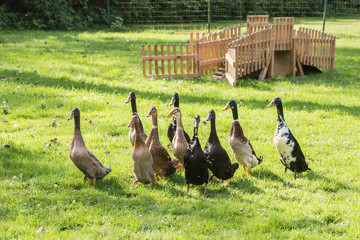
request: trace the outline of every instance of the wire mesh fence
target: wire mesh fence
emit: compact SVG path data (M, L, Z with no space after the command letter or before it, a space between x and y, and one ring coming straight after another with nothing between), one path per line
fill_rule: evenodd
M323 17L325 0L290 0L286 1L278 0L234 0L232 1L224 0L127 0L91 0L88 5L95 7L106 9L109 3L109 11L112 16L121 16L126 24L153 24L176 23L191 23L208 22L210 17L210 22L242 20L246 20L247 15L267 14L271 17L291 16L296 17ZM327 17L354 17L359 18L360 14L360 0L331 0L327 1Z

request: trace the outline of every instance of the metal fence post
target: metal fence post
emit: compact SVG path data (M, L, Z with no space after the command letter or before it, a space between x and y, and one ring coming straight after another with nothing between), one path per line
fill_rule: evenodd
M324 0L324 5L323 20L323 32L325 32L325 22L326 18L327 4L327 0Z

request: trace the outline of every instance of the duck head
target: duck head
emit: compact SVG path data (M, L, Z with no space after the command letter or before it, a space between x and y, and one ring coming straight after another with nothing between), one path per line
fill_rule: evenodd
M173 107L179 107L179 96L177 92L175 92L172 96L171 100L169 104L170 106L173 105L175 106Z
M281 106L282 106L282 102L280 98L281 97L276 97L269 103L271 104L267 105L267 108L274 106L278 107Z
M206 120L206 121L210 121L210 120L215 118L216 114L215 116L215 112L212 108L209 112L208 116Z
M199 126L200 120L200 116L199 115L195 115L194 118L194 128L198 128Z
M237 107L237 105L235 101L234 100L230 100L227 104L223 109L223 111L227 110L231 108L232 109L236 109Z
M128 123L128 127L132 127L130 128L134 127L134 125L139 123L139 118L137 114L133 114L131 118L131 120L129 124Z
M129 103L129 101L135 101L136 100L135 93L134 92L130 92L125 102L125 103Z
M80 110L78 108L74 108L73 110L72 108L72 111L70 115L67 120L69 121L70 120L74 117L76 118L80 118Z
M152 106L151 108L150 106L150 109L147 115L147 117L154 116L158 115L157 114L157 110L156 107Z
M177 107L175 107L165 116L168 117L175 115L178 120L181 114L181 112L179 108Z

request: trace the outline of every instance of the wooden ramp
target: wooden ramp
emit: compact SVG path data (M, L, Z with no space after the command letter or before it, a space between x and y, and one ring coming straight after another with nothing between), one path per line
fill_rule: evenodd
M248 75L255 72L259 72L259 80L263 80L267 75L272 77L273 59L274 45L274 41L273 28L266 28L266 29L249 34L245 35L234 41L229 44L225 60L226 78L233 87L236 87L236 79Z

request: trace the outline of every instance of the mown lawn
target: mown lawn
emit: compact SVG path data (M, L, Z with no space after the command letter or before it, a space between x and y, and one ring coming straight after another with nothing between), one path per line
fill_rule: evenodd
M187 43L189 28L128 27L125 32L92 31L88 32L38 31L0 31L0 239L214 239L356 239L360 237L360 188L359 173L360 111L360 37L359 28L341 27L341 19L327 21L328 31L337 36L335 71L310 75L304 78L279 77L263 82L251 79L238 80L238 88L232 88L227 82L207 79L150 79L142 77L141 56L141 43ZM217 113L217 131L223 146L235 162L227 138L232 119L231 112L221 110L233 98L238 104L240 121L257 154L263 156L264 162L254 169L250 178L239 168L234 177L223 184L217 180L211 183L206 197L200 195L203 187L192 186L187 195L184 174L179 172L152 186L141 184L130 186L134 179L132 168L127 168L131 163L131 145L128 139L128 125L132 113L129 104L124 103L129 91L136 91L138 110L146 132L150 131L151 119L144 117L152 104L158 108L160 138L165 147L169 142L165 134L170 120L164 117L172 109L168 104L173 92L179 92L184 125L187 132L192 136L193 116L198 113L203 121L211 108ZM313 171L302 174L296 181L290 171L284 173L272 140L276 124L276 110L265 107L275 95L283 99L285 120L299 141ZM82 132L87 146L107 167L112 166L113 172L94 186L91 181L83 183L82 174L67 156L73 132L73 121L66 120L74 106L81 110ZM211 129L209 124L200 126L199 134L203 147ZM321 29L322 22L303 19L296 22ZM57 127L51 127L55 120Z

